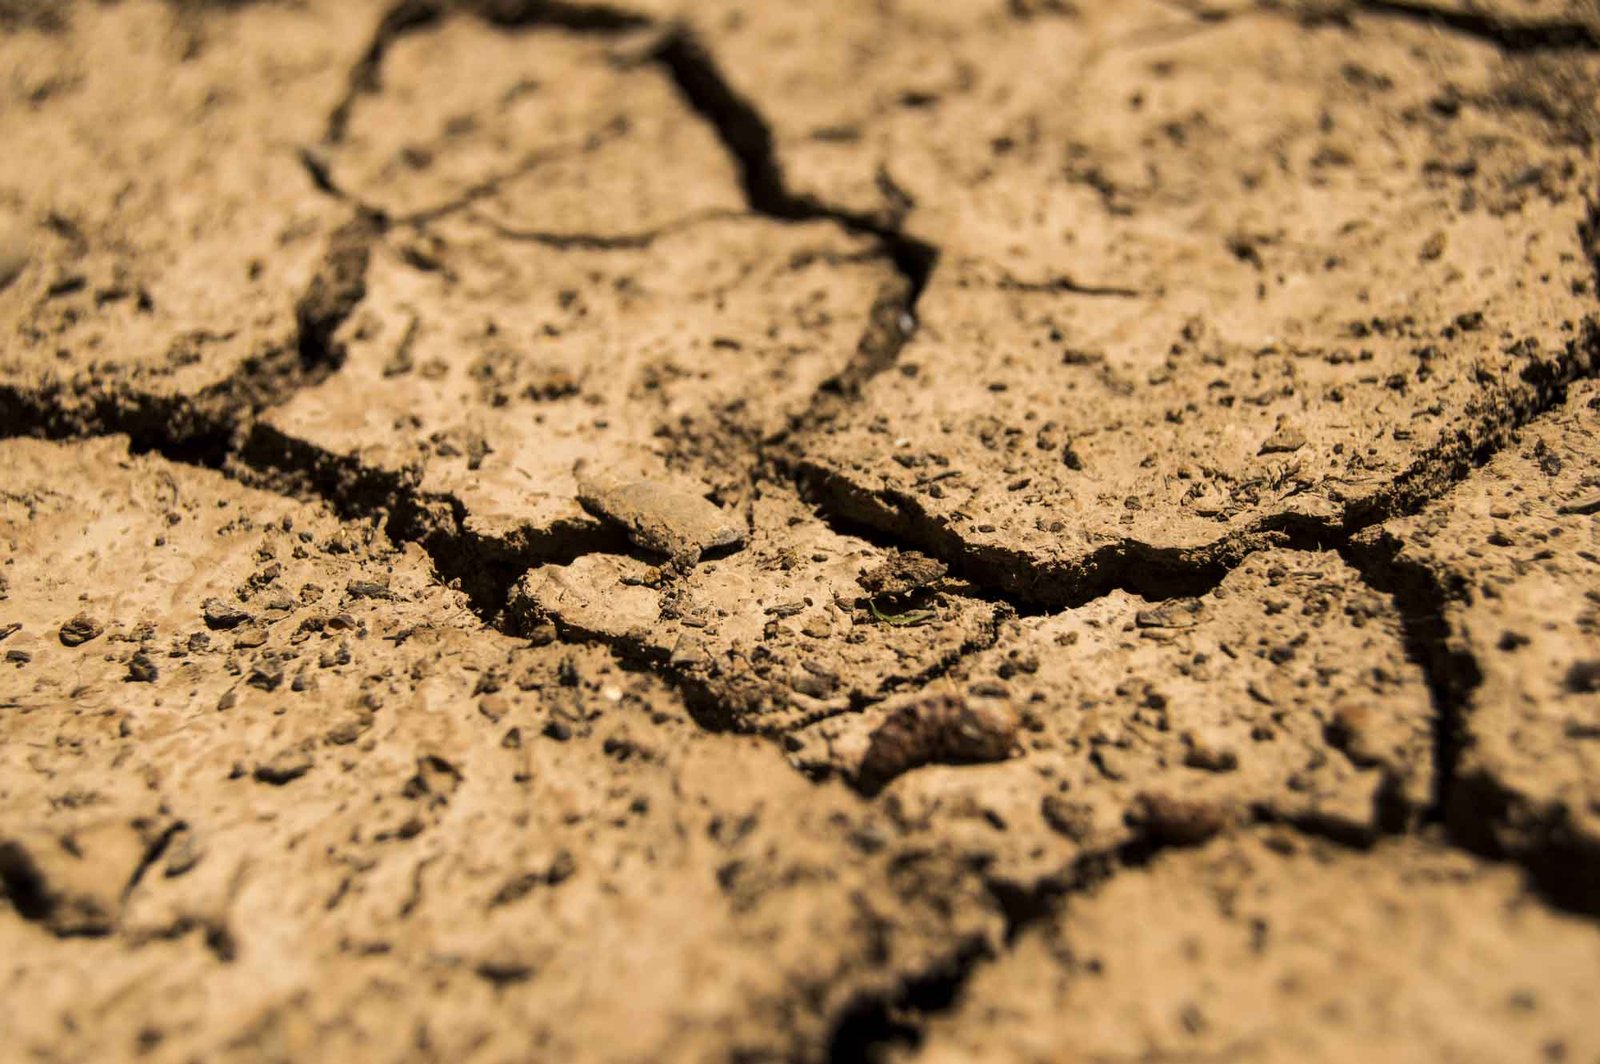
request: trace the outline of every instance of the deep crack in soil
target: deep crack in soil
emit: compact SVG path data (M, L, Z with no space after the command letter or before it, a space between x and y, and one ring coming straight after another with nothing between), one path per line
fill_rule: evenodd
M76 332L105 307L168 314L170 286L141 278L137 240L115 241L102 278L97 226L51 208L50 273L0 236L0 290L30 346L0 377L0 441L19 486L0 493L15 558L0 575L8 775L0 791L0 882L23 1003L45 967L74 970L39 992L103 998L81 944L148 952L176 1001L221 970L251 995L280 923L304 941L334 944L323 964L338 1014L384 998L429 1018L413 1032L299 1025L316 976L244 1022L116 1015L86 1032L70 1006L23 1037L68 1053L400 1051L399 1045L455 1056L537 1045L579 1059L963 1059L976 1049L1045 1060L1088 1028L1056 1028L1024 987L1053 984L1070 1010L1123 1005L1119 900L1167 880L1221 957L1236 930L1249 932L1248 960L1211 960L1197 945L1182 963L1275 964L1269 919L1234 912L1235 895L1290 927L1317 926L1305 864L1362 884L1369 873L1485 931L1489 953L1539 987L1510 992L1519 1015L1537 1015L1546 1054L1589 1050L1579 1001L1523 939L1573 951L1572 973L1600 972L1594 501L1600 205L1582 117L1539 102L1557 78L1499 62L1575 63L1600 53L1600 20L1378 0L1289 12L1306 16L1262 32L1357 55L1365 23L1412 35L1318 85L1270 64L1275 77L1314 97L1317 122L1285 121L1267 151L1279 173L1241 173L1240 186L1292 220L1357 150L1333 142L1352 111L1427 161L1395 180L1433 195L1428 218L1490 218L1532 249L1547 230L1514 228L1523 211L1572 221L1545 256L1472 293L1485 314L1442 300L1414 317L1370 313L1371 293L1335 288L1326 309L1249 350L1212 323L1252 298L1267 302L1323 236L1273 230L1246 205L1224 243L1227 269L1259 274L1233 293L1197 277L1196 304L1168 282L1205 256L1159 262L1147 218L1188 216L1200 174L1242 150L1226 138L1252 88L1207 95L1211 72L1180 37L1151 62L1152 128L1129 161L1091 105L1116 46L1085 52L1083 85L1061 90L1083 128L1057 135L1048 96L1016 82L1037 42L1161 40L1172 26L1140 9L1018 2L998 16L839 11L837 25L559 0L398 0L363 42L342 41L332 105L286 155L317 205L297 204L268 242L296 251L292 296L281 277L217 315L203 296L191 328L109 335ZM635 373L633 348L666 347L698 327L677 308L711 306L712 354L783 368L728 400L671 392L718 360L650 363L626 389L624 405L561 424L573 435L654 416L653 468L719 514L737 514L744 539L703 551L663 551L644 515L620 520L588 499L535 522L437 478L444 459L475 473L519 451L495 444L471 403L540 427L612 370L529 366L500 339L520 326L518 285L503 278L592 255L537 342L616 346L617 378ZM1176 377L1226 397L1222 424L1294 396L1313 398L1298 416L1279 412L1244 462L1224 456L1234 425L1196 445L1199 480L1152 523L1121 483L1050 494L1098 441L1213 431L1194 399L1140 426L1124 413L1141 400L1153 411ZM426 107L429 78L475 48L471 34L549 36L553 82L536 63L488 106L445 114L442 149L422 136L364 170L388 95ZM707 134L738 190L688 193L647 166L633 187L641 209L615 223L586 194L645 135L696 161ZM451 365L432 352L481 350L464 430L377 458L424 416L381 390L445 380ZM1284 1032L1188 1000L1141 1054L1222 1053ZM1302 431L1317 403L1383 406L1403 447L1320 479L1306 453L1358 454L1361 428ZM249 45L231 20L312 15L195 4L171 24L188 34L184 61ZM134 12L77 9L66 22L0 7L0 31L41 53ZM838 327L825 366L738 295L757 275L812 330ZM1076 430L1042 423L1022 381L1062 366ZM523 106L568 106L562 140L512 152ZM563 988L641 986L651 1013L636 1026ZM330 444L316 404L372 395L353 444ZM1407 63L1435 46L1468 86L1434 93ZM1259 60L1228 10L1192 12L1248 67ZM1312 1028L1336 1056L1371 1044L1367 1017ZM717 247L642 317L676 248ZM1124 332L1153 350L1150 321L1179 335L1163 366L1118 353ZM665 970L738 986L699 1013ZM1303 277L1334 276L1345 254L1386 262L1396 246L1333 246ZM262 795L259 816L217 817L205 787ZM1435 948L1411 922L1393 946L1408 974ZM1093 1036L1106 1059L1133 1059L1118 1012ZM44 78L31 89L34 107L80 91L81 73ZM1524 744L1564 752L1554 783L1517 760ZM1094 202L1068 200L1066 234L1049 231L1057 175ZM1120 457L1155 482L1193 481L1196 468ZM1405 365L1405 372L1319 378L1301 365ZM1495 170L1512 141L1550 154L1515 174ZM964 332L963 298L1017 327ZM858 270L836 303L805 270ZM140 570L156 590L126 604L105 589ZM1479 232L1428 237L1419 272ZM653 71L692 120L649 107ZM434 987L409 1002L377 958ZM1494 569L1477 549L1545 544ZM1417 1024L1417 1044L1448 1053L1457 1035ZM131 372L103 351L156 342ZM1389 902L1347 890L1357 924ZM1081 544L1055 515L1103 520ZM984 123L984 153L950 132ZM571 76L580 104L546 102ZM307 70L330 65L314 47L296 55ZM796 48L801 68L776 63L777 45Z

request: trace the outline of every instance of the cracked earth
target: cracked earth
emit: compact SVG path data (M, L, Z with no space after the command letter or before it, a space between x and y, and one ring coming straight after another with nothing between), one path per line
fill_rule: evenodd
M1600 7L1591 0L628 0L0 0L0 758L0 1055L9 1060L1600 1061L1600 290Z

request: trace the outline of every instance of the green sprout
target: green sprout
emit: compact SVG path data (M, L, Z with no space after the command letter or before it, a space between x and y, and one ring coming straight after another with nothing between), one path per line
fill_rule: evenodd
M892 614L881 611L874 600L868 598L867 603L870 613L876 621L898 627L906 627L924 624L937 618L933 610L913 610L898 614Z

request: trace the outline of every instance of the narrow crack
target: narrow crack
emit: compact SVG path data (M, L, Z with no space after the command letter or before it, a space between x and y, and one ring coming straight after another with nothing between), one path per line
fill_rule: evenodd
M449 201L394 217L361 199L340 185L333 173L332 153L346 141L353 112L362 98L382 92L382 68L392 46L410 34L436 25L454 11L466 12L502 29L550 27L610 35L640 30L654 25L647 17L607 5L555 0L397 0L381 17L369 44L350 71L345 92L330 111L320 144L300 150L300 161L317 190L349 204L383 224L421 224L467 208L508 181L521 177L547 162L568 156L570 148L533 153L506 171L481 181ZM598 147L596 136L576 147L581 153Z
M944 561L954 572L989 593L1000 597L1023 615L1081 606L1116 590L1126 590L1152 601L1202 595L1213 589L1250 554L1273 548L1312 550L1336 548L1345 538L1337 526L1307 518L1273 516L1198 548L1165 548L1130 539L1110 541L1079 558L1045 565L1023 548L971 542L928 511L914 494L896 489L867 490L808 459L787 459L781 467L829 525L844 534L876 533L871 537L903 549L916 549Z
M624 134L625 126L613 124L575 143L529 152L511 166L474 183L440 202L397 214L365 199L343 186L333 174L333 158L328 146L301 148L298 157L312 184L320 192L349 206L370 219L382 231L401 226L420 226L469 210L477 203L494 195L505 185L534 173L546 165L593 153Z
M1482 682L1482 673L1473 655L1452 641L1446 610L1448 602L1461 596L1461 586L1448 586L1432 568L1401 556L1406 543L1385 529L1375 529L1341 546L1340 555L1368 586L1390 598L1401 622L1407 657L1421 668L1431 697L1434 732L1434 779L1427 819L1433 822L1446 821L1465 738L1465 723L1473 695Z
M826 1040L825 1059L829 1064L880 1064L893 1049L913 1049L923 1042L923 1028L933 1016L952 1012L968 982L983 964L996 958L992 951L981 941L960 942L950 955L926 969L903 977L887 989L860 995L838 1015Z
M491 24L505 28L550 26L579 31L615 33L652 27L654 23L648 17L633 11L608 4L570 0L456 0L460 5Z
M982 941L956 943L952 952L925 970L908 974L892 987L860 997L838 1017L827 1043L828 1064L874 1064L924 1046L927 1027L936 1019L957 1009L970 982L982 969L1005 959L1023 933L1058 914L1072 898L1092 894L1125 872L1145 868L1168 853L1192 849L1198 844L1175 842L1137 831L1133 837L1117 845L1081 853L1062 872L1025 885L984 874L983 886L1006 920L999 950ZM1292 822L1281 822L1278 826L1356 850L1367 849L1365 844L1314 831Z
M505 185L534 173L548 164L593 153L625 133L625 127L616 124L591 134L581 142L529 153L512 166L475 183L443 202L390 217L391 224L420 226L469 209L480 201L493 196Z
M504 538L489 538L469 529L465 507L454 495L426 492L403 473L373 468L353 457L335 454L289 435L266 423L256 422L244 435L229 470L247 484L293 497L322 499L344 520L378 520L392 543L415 543L427 552L441 581L465 593L474 612L490 627L506 628L503 614L512 584L532 566L547 563L568 563L583 554L626 548L620 535L585 524L561 525Z
M330 146L342 143L347 135L350 117L356 104L361 97L374 94L381 90L381 69L388 50L399 39L409 33L436 22L444 12L446 5L442 0L398 0L381 18L370 43L349 74L346 92L330 112L325 128L323 143ZM325 191L334 191L330 182L325 187Z
M1415 512L1427 503L1442 496L1505 447L1520 428L1566 401L1568 385L1600 374L1600 318L1590 317L1583 321L1578 335L1554 356L1539 355L1527 363L1512 386L1488 391L1479 398L1480 408L1472 413L1474 421L1425 453L1382 491L1349 508L1343 521L1344 530L1350 535L1378 523Z
M558 527L533 535L502 540L475 535L467 528L465 508L456 498L426 493L402 476L368 468L292 439L257 420L261 414L336 371L345 359L336 333L365 298L371 255L377 241L395 224L418 224L471 205L501 183L542 164L551 153L530 156L510 172L470 188L459 198L409 217L391 218L340 188L332 175L329 151L345 141L353 108L362 97L381 91L382 65L393 43L461 7L502 28L545 25L608 33L647 27L648 19L607 6L551 0L399 0L383 14L369 44L349 74L346 91L328 115L322 145L301 151L300 159L315 189L351 207L353 217L331 234L319 268L295 305L297 330L293 348L245 360L229 378L192 397L148 394L125 384L89 390L61 384L35 389L0 383L0 420L6 434L69 439L125 433L136 453L156 452L173 461L220 470L254 485L293 496L322 498L344 519L379 519L393 542L416 542L428 552L441 579L465 591L475 612L488 624L499 624L512 582L532 564L569 561L583 552L621 548L620 540L590 526Z
M854 534L870 529L899 547L919 550L938 558L978 587L1003 597L1020 612L1077 607L1120 588L1153 600L1194 596L1210 590L1249 555L1266 548L1341 549L1360 531L1415 511L1441 496L1500 451L1520 427L1564 402L1568 384L1600 373L1600 322L1587 318L1578 336L1555 355L1533 358L1511 386L1483 398L1472 423L1423 454L1385 489L1348 507L1341 518L1327 520L1291 514L1269 514L1210 543L1192 548L1163 547L1132 539L1113 540L1071 560L1044 562L1025 549L971 541L929 510L915 492L897 488L867 489L830 467L806 457L799 447L781 449L773 464L779 475L795 484L831 527Z
M1374 15L1398 18L1440 27L1493 45L1507 53L1561 50L1600 50L1600 24L1577 20L1547 19L1521 19L1479 10L1445 8L1410 0L1353 0L1357 9Z
M360 209L330 234L321 262L295 305L296 336L267 355L247 357L230 376L192 396L144 392L125 382L93 387L53 383L36 389L0 382L0 436L32 436L62 440L126 434L135 453L156 453L173 462L213 469L253 486L297 498L320 498L343 519L379 520L393 543L415 542L428 553L441 580L464 591L481 620L498 625L512 583L532 564L571 559L588 551L621 548L621 539L588 526L556 526L537 535L492 539L470 532L464 506L455 497L426 493L402 475L374 469L291 438L260 420L262 414L328 378L343 365L345 354L336 334L365 299L372 252L388 227L381 215Z
M939 248L903 233L898 220L876 217L819 202L811 196L796 194L789 188L775 148L772 130L756 107L734 89L707 48L687 26L678 25L664 34L652 57L663 66L690 107L710 125L738 169L745 197L753 212L781 221L832 221L848 231L877 238L904 280L903 302L896 317L914 324L916 306L939 260ZM897 346L862 369L863 379L893 364ZM902 341L912 332L909 326L898 330Z
M1428 567L1400 557L1404 543L1381 527L1387 521L1414 513L1443 496L1510 444L1519 428L1562 404L1571 381L1600 374L1600 326L1590 320L1561 358L1531 363L1523 377L1534 389L1514 401L1496 400L1488 430L1475 436L1464 433L1420 461L1382 498L1337 524L1269 518L1254 531L1236 534L1199 551L1162 550L1132 541L1108 545L1078 564L1047 571L1017 550L971 545L924 512L913 497L862 492L840 478L820 494L807 479L822 471L801 461L784 469L807 495L820 496L820 513L835 530L898 546L920 548L947 562L954 571L1024 614L1080 605L1120 588L1150 599L1198 596L1212 589L1247 556L1262 549L1334 550L1366 583L1395 602L1407 655L1423 672L1433 710L1434 781L1424 822L1443 824L1448 842L1489 859L1514 861L1528 873L1535 889L1551 904L1582 915L1600 916L1600 847L1574 834L1560 815L1539 814L1489 775L1460 772L1467 722L1482 675L1474 656L1451 641L1446 608L1462 591ZM1513 819L1531 830L1537 841L1514 852L1506 850L1494 828ZM1349 846L1363 840L1318 823L1287 820L1286 825ZM1584 230L1585 247L1594 252L1600 221L1593 209ZM1385 816L1384 831L1406 830L1405 817ZM884 1016L894 1003L879 1001L874 1016Z
M121 900L125 903L140 883L150 868L160 860L177 834L187 826L183 821L174 821L149 841L144 852L121 892Z
M1463 770L1462 759L1471 742L1468 727L1484 678L1480 664L1469 648L1453 637L1449 616L1451 604L1466 600L1469 579L1403 556L1405 543L1385 530L1375 529L1356 538L1340 553L1371 587L1393 598L1402 622L1408 657L1423 669L1433 704L1435 781L1428 821L1442 824L1451 843L1487 859L1514 862L1528 873L1532 885L1547 902L1578 915L1600 916L1600 845L1574 834L1559 811L1534 808L1486 772ZM1509 848L1497 829L1515 823L1525 844Z
M1499 450L1517 427L1561 401L1569 380L1596 372L1597 331L1592 321L1564 358L1533 364L1524 376L1532 391L1501 397L1492 415L1416 463L1390 490L1352 509L1341 524L1275 515L1199 549L1166 549L1132 540L1113 542L1070 564L1045 567L1019 549L969 543L902 491L869 492L784 449L792 435L832 416L874 376L893 365L915 327L915 307L939 258L939 249L901 233L897 223L826 205L788 189L766 120L726 80L711 54L686 26L666 29L653 52L691 107L710 124L737 165L747 202L757 214L784 221L828 220L878 241L896 264L900 280L880 292L858 351L788 431L762 446L787 456L769 462L758 446L758 469L798 485L834 528L938 556L981 590L1022 613L1080 605L1120 588L1154 599L1204 594L1252 552L1275 547L1339 551L1399 600L1423 603L1406 632L1416 657L1426 665L1441 720L1435 810L1444 817L1459 752L1463 662L1438 655L1442 620L1418 575L1384 571L1351 545L1354 534L1436 499ZM254 423L257 414L332 371L343 361L334 334L363 298L371 248L390 223L379 211L360 210L331 236L324 263L296 307L299 330L295 365L280 357L247 363L236 376L193 399L148 397L123 388L91 396L0 386L0 410L12 431L60 438L114 432L130 434L136 450L152 450L178 461L220 468L235 456L257 483L328 500L344 518L380 518L396 542L417 542L429 551L442 578L463 588L481 618L501 626L511 584L531 565L621 548L591 528L555 529L529 542L509 544L471 535L460 500L423 492L400 475L368 470ZM329 116L325 144L342 142L355 101L381 88L381 65L390 46L403 35L434 23L453 6L440 0L401 0L387 12L349 79L350 89ZM1512 48L1594 45L1593 30L1569 23L1510 23L1489 16L1446 12L1397 0L1362 0L1363 9L1439 21ZM462 6L497 26L551 25L613 33L651 26L647 18L604 6L545 2L484 0ZM708 724L727 726L731 692L670 669L653 648L621 646L622 655L673 676ZM684 219L642 234L605 237L505 231L506 237L581 247L636 247L695 219ZM1138 295L1121 287L1085 285L1063 276L1035 284L1011 280L1020 289L1116 296ZM343 199L320 155L306 153L306 167L317 188ZM1599 225L1592 208L1583 236L1592 248ZM568 632L563 637L595 639L598 633ZM940 666L949 669L975 647Z
M354 218L339 227L332 233L321 265L314 275L306 291L297 302L298 348L302 369L308 374L331 372L343 364L345 352L335 339L335 334L366 296L368 272L373 246L383 231L381 220L374 214L359 211Z
M1578 355L1541 368L1527 396L1513 396L1479 427L1419 461L1390 491L1352 510L1340 525L1276 515L1197 550L1165 549L1131 540L1108 544L1077 563L1047 569L1018 549L969 543L903 492L865 492L800 456L774 459L775 476L799 485L834 529L928 551L981 589L1021 612L1083 604L1120 588L1154 599L1204 594L1253 552L1274 547L1334 551L1399 606L1409 656L1423 667L1434 706L1436 776L1430 817L1444 823L1453 841L1477 852L1520 860L1552 903L1594 915L1596 898L1570 892L1591 882L1600 857L1562 837L1556 824L1539 851L1505 855L1486 830L1515 800L1487 780L1459 778L1465 722L1482 675L1470 653L1451 645L1445 609L1456 593L1431 570L1399 558L1401 544L1386 533L1356 535L1440 497L1505 446L1517 428L1563 401L1567 382L1597 372L1596 329L1591 321ZM119 432L175 461L223 469L283 492L323 497L345 518L380 518L393 540L421 544L443 579L462 587L480 618L502 627L511 584L531 565L626 547L589 527L558 528L527 542L507 543L472 535L459 499L425 492L405 478L323 452L254 420L259 413L336 370L343 360L335 334L364 297L369 254L390 220L360 209L331 239L323 265L295 308L299 329L295 350L252 364L195 399L146 397L125 389L92 395L0 385L0 418L9 433L69 437ZM788 190L769 128L756 109L733 90L699 40L681 26L667 33L655 53L692 107L712 125L736 163L752 211L785 221L828 220L879 241L895 263L901 281L885 288L871 310L871 325L847 367L825 386L792 431L825 421L896 360L915 328L917 304L939 259L939 248L903 234L898 224L829 206ZM935 966L858 1000L838 1016L826 1045L830 1062L875 1061L888 1048L919 1043L930 1018L950 1011L981 966L1002 957L980 942L962 941ZM986 878L992 898L1006 916L1006 946L1073 896L1094 890L1126 868L1143 867L1173 845L1142 834L1116 849L1082 856L1059 878L1028 887ZM1449 12L1399 0L1358 0L1364 11L1438 23L1513 51L1600 47L1595 29L1575 22L1516 23L1473 12ZM383 55L400 36L436 21L448 6L435 0L402 0L385 16L327 124L325 144L342 143L357 99L379 90ZM704 726L726 728L742 691L675 667L658 648L563 627L562 639L596 640L673 682ZM644 17L599 5L481 0L468 6L496 26L554 25L612 31L648 26ZM686 219L645 233L612 237L507 231L500 235L567 248L641 247ZM1019 289L1122 297L1137 292L1058 278ZM929 682L987 644L961 651L853 708L862 708L899 689ZM348 200L319 156L305 155L307 171L322 192ZM21 909L30 885L14 871L5 882ZM159 855L175 827L152 847L127 889ZM1600 225L1592 210L1586 240Z
M1340 0L1336 3L1300 5L1283 3L1279 0L1256 0L1256 6L1242 11L1210 6L1189 0L1158 0L1168 6L1192 16L1191 32L1254 16L1289 18L1306 25L1330 24L1349 27L1357 13L1377 19L1394 19L1432 27L1488 44L1508 55L1570 51L1600 51L1600 19L1520 17L1479 9L1475 6L1446 7L1420 0ZM1168 39L1170 35L1162 35L1156 39Z
M647 28L654 24L647 16L601 3L577 2L573 0L397 0L383 13L368 45L348 75L346 91L332 109L325 124L322 144L326 149L342 144L347 137L352 113L360 99L382 91L382 67L391 48L406 35L434 25L454 11L464 11L503 29L548 26L578 31L612 34Z
M1448 609L1468 597L1467 577L1404 556L1405 541L1375 524L1347 537L1339 552L1368 585L1392 598L1401 619L1408 655L1424 672L1433 706L1435 779L1428 819L1443 824L1450 842L1486 858L1513 861L1526 871L1535 889L1552 905L1586 916L1600 916L1600 845L1573 833L1560 812L1533 808L1487 772L1463 769L1463 756L1470 744L1469 725L1484 678L1482 667L1468 646L1453 638ZM1551 373L1534 364L1535 400L1511 408L1499 431L1457 454L1447 482L1421 494L1429 497L1414 501L1415 492L1396 491L1395 504L1412 501L1411 512L1446 493L1511 442L1517 429L1566 401L1566 385L1576 378L1600 375L1600 325L1591 319L1569 349L1570 373ZM1579 228L1580 243L1592 266L1596 293L1600 293L1600 200L1591 200ZM1508 849L1496 828L1515 822L1527 844Z
M36 389L0 382L0 437L33 437L54 440L76 440L116 434L127 435L134 453L154 452L179 463L219 469L227 460L234 423L216 415L210 404L198 399L142 393L123 385L85 390L56 382Z
M24 920L36 923L45 923L57 906L45 877L26 847L10 840L0 841L0 897L4 897Z
M453 10L462 10L502 28L553 26L587 32L618 33L657 28L661 36L645 60L661 65L691 109L708 123L737 167L747 204L753 213L784 222L831 221L850 232L873 237L895 265L900 280L882 289L869 314L870 326L847 365L820 389L814 402L789 430L824 418L854 397L869 379L893 365L915 327L915 308L939 257L937 248L903 234L896 223L825 205L788 189L767 123L756 108L734 90L707 49L686 25L662 26L647 17L608 5L544 0L399 0L381 19L370 44L348 78L349 89L330 115L322 148L302 152L302 161L315 188L356 206L358 216L380 233L393 224L423 223L438 215L470 207L501 179L481 184L449 204L406 218L390 218L358 201L336 183L327 150L343 142L356 101L381 90L383 62L391 46L404 35L434 24ZM315 492L349 515L384 512L386 525L400 538L415 540L429 550L441 575L460 584L481 616L498 625L513 581L530 565L616 547L588 530L507 551L465 534L465 512L458 500L424 497L398 477L360 471L336 458L320 455L260 425L251 432L242 457L261 477L298 482L298 490ZM645 246L665 233L724 212L705 212L645 232L611 237L520 231L493 224L501 236L563 247L603 249ZM726 718L726 707L711 691L686 682L683 689L707 718ZM316 352L329 345L332 330L303 329ZM756 469L763 465L763 446L757 444ZM653 656L632 648L639 661Z
M846 705L809 708L786 707L790 689L785 684L721 662L710 665L675 661L671 649L640 634L600 630L530 606L523 610L511 603L504 628L531 637L546 623L553 626L561 642L590 643L605 647L621 661L652 673L675 689L698 724L707 731L751 734L779 740L795 730L833 717L860 712L903 691L921 689L959 666L963 661L996 645L1005 613L1003 609L974 636L935 661L909 674L888 677L873 690L852 692ZM626 553L627 545L617 545L608 553Z
M893 365L915 327L915 306L939 258L938 248L902 234L896 224L826 205L788 190L768 125L754 106L732 88L703 44L684 26L667 29L653 51L691 107L712 126L736 164L752 211L785 221L827 220L877 239L896 264L900 279L880 292L858 351L789 430L758 448L757 466L799 486L833 528L932 553L981 590L1024 612L1081 605L1120 587L1151 599L1203 595L1252 552L1268 548L1345 549L1354 533L1435 499L1498 450L1516 427L1558 402L1568 380L1596 371L1596 330L1592 323L1568 357L1533 366L1532 393L1505 401L1478 439L1466 433L1419 461L1390 491L1351 510L1342 524L1274 515L1198 549L1168 549L1132 540L1114 541L1073 562L1045 567L1020 549L971 543L930 513L907 491L867 491L786 449L791 436L832 416L874 376ZM298 366L248 362L236 377L192 400L149 397L121 389L68 403L66 391L35 392L0 385L0 411L13 431L58 437L125 431L139 450L153 450L180 461L221 468L235 451L255 476L328 499L345 516L381 516L398 540L424 544L446 579L459 581L481 616L497 624L511 584L526 566L615 548L590 528L558 529L536 541L508 546L469 535L459 499L426 495L396 475L361 470L252 423L256 414L337 368L342 359L334 333L363 298L370 249L389 223L379 212L358 209L353 219L334 233L322 267L298 305ZM350 91L329 116L327 143L342 141L355 99L380 89L382 61L394 40L433 23L456 5L439 0L400 0L381 20L371 44L350 74ZM494 24L508 27L550 25L608 33L652 26L648 19L610 7L531 0L480 0L459 5ZM527 233L510 236L580 246L623 246L656 238L660 230L630 238ZM1029 288L1118 296L1132 292L1057 278ZM318 188L341 196L316 154L306 155L306 166ZM1414 6L1371 0L1369 6ZM786 456L770 462L762 450Z
M829 1061L853 1064L884 1060L895 1051L910 1052L924 1044L929 1023L954 1011L971 981L984 967L1004 960L1024 932L1059 914L1073 898L1093 894L1125 872L1146 868L1167 854L1195 849L1212 841L1175 841L1149 829L1134 827L1132 836L1117 845L1083 852L1059 872L1022 884L985 873L982 884L1006 920L1001 948L997 951L984 942L960 943L952 955L924 972L913 973L885 992L863 997L841 1016L829 1041ZM1240 830L1258 830L1271 826L1330 843L1352 852L1366 852L1376 839L1369 833L1353 833L1311 820L1276 817L1256 809L1254 819Z
M771 468L773 456L781 453L790 440L801 437L822 423L838 415L859 398L863 388L871 379L894 365L916 329L915 312L917 293L914 282L901 269L895 278L882 286L868 312L867 325L852 355L843 368L820 386L805 409L780 433L770 440L760 441L757 451L757 469Z
M1081 281L1070 275L1058 274L1039 281L1026 281L1005 273L996 286L1002 290L1034 294L1068 294L1103 297L1126 298L1138 298L1147 294L1139 290L1121 285L1095 284Z
M1006 922L999 950L984 941L963 942L926 969L906 974L896 984L874 993L861 995L838 1016L826 1043L828 1064L877 1064L895 1054L914 1051L925 1043L927 1026L938 1017L953 1012L969 984L981 969L1004 959L1022 933L1056 913L1069 897L1093 891L1123 868L1144 867L1165 847L1141 838L1113 848L1080 855L1060 876L1025 885L983 876L982 884Z

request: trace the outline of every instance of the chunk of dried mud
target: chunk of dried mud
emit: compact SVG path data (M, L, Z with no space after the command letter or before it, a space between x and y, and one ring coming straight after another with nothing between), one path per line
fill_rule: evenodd
M79 646L96 638L104 632L104 625L96 619L86 614L80 613L59 628L58 637L62 645L69 647Z
M643 549L668 556L675 563L693 565L706 553L740 547L746 538L742 522L693 490L658 480L633 479L597 471L580 471L577 476L578 500L588 511L623 528L630 541Z
M896 551L891 552L885 560L867 571L859 579L860 586L871 596L900 596L922 591L936 584L945 577L948 567L942 562L916 551Z
M956 691L936 691L919 695L896 707L872 733L856 776L862 789L875 793L900 774L930 764L971 764L1004 760L1016 751L1019 722L1015 709L1001 699L968 697Z

